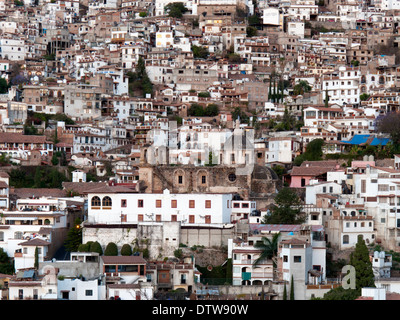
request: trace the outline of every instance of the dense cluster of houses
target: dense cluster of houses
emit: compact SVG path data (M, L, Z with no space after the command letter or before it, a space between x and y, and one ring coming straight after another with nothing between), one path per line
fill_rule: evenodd
M398 46L400 7L395 0L362 1L358 0L317 1L313 0L197 0L193 1L157 0L132 1L58 0L16 1L0 0L0 80L7 82L0 95L0 152L6 163L0 172L0 247L13 261L14 275L0 274L2 299L127 300L153 300L171 292L181 292L188 298L231 297L238 293L260 298L263 291L269 299L282 299L284 290L293 281L296 299L319 297L341 284L341 279L327 277L327 251L351 252L360 236L371 249L378 244L386 250L398 251L400 245L400 154L382 160L369 155L360 160L306 161L293 167L294 159L305 152L308 144L317 139L323 139L322 154L339 156L353 147L383 147L392 143L391 136L377 132L377 119L398 110L400 78ZM76 168L61 189L15 188L10 180L10 167L52 166ZM204 285L193 254L178 251L195 246L223 249L232 275L228 285L213 287ZM306 221L299 225L264 224L263 216L271 214L276 194L285 183L301 195ZM127 244L139 250L130 255L107 256L92 252L73 252L60 257L60 250L77 217L82 220L82 243L98 242L104 250L111 241L120 249ZM391 276L392 256L382 252L370 252L378 291L365 291L365 296L380 299L390 293L400 293L398 281ZM279 238L276 257L255 263L262 252L254 244L278 234ZM181 1L186 9L181 16L172 13L171 5ZM62 155L64 163L55 165L51 160ZM147 77L152 90L142 89ZM277 167L284 168L284 175L278 174Z

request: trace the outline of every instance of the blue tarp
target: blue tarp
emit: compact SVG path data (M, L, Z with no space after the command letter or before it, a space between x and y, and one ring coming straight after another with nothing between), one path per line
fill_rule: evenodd
M351 140L348 141L344 141L342 140L343 143L345 143L353 145L360 145L365 143L372 138L372 141L369 142L370 145L375 146L380 145L384 146L391 140L388 138L378 138L371 135L354 135Z

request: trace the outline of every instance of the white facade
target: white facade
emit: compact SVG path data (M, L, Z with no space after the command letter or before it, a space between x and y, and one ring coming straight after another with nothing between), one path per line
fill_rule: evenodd
M184 225L225 224L230 223L231 215L231 208L232 194L170 194L168 190L164 190L163 194L124 193L88 193L89 206L88 211L88 223L107 224L116 224L146 222L177 221Z
M262 261L254 267L254 262L259 258L261 251L246 243L235 244L231 238L228 242L228 253L230 258L232 258L232 283L234 286L245 285L257 285L267 284L268 282L273 280L273 265L272 260L268 259Z
M305 26L304 22L294 21L289 21L288 24L287 29L288 27L288 35L299 36L297 37L304 38L305 32Z
M293 161L295 152L300 149L300 144L296 141L289 137L284 137L280 138L276 137L277 138L272 138L268 140L268 147L265 153L265 162L268 163L278 162L285 163L290 163Z
M6 59L14 61L20 61L25 60L26 55L26 51L25 44L24 40L14 39L2 38L4 39L0 39L0 55L2 59Z
M313 183L310 180L310 184L306 186L306 199L305 197L306 204L312 204L316 205L317 199L317 194L321 194L334 195L334 194L339 195L342 193L342 188L340 184L339 183L331 182Z
M360 101L360 92L359 85L361 77L361 73L358 68L340 67L336 75L332 76L324 76L321 81L322 81L321 90L322 98L325 99L326 92L328 92L329 99L329 103L336 103L340 106L344 104L358 104Z
M105 300L106 296L106 289L105 285L99 285L99 279L84 280L77 278L73 279L67 279L57 280L57 298L61 300ZM68 295L65 294L68 293Z

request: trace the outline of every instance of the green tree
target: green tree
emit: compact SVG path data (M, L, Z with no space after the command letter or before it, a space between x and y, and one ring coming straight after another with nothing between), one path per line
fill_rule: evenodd
M39 268L39 258L38 247L35 247L34 258L34 267L37 271Z
M117 245L113 242L109 242L111 243L108 243L105 249L104 254L106 256L118 256L118 249Z
M202 105L196 103L192 103L188 110L188 116L191 116L200 117L204 116L204 109Z
M284 284L283 299L283 300L287 300L287 292L286 281Z
M288 187L283 187L278 193L275 198L275 202L276 206L272 209L272 213L263 217L263 223L268 224L300 224L305 222L305 217L302 213L302 209L301 200L297 194L294 190Z
M365 93L364 93L360 95L360 101L365 101L371 96L369 94Z
M324 105L327 109L329 106L329 96L328 91L326 88L325 93Z
M241 58L239 54L235 53L230 53L228 56L228 61L231 63L239 63L241 62Z
M99 254L99 255L103 255L103 250L99 242L98 241L94 241L96 242L91 243L90 248L90 252L100 253Z
M127 76L129 80L129 91L130 95L135 95L136 90L142 93L143 98L148 94L153 94L153 85L147 73L144 59L140 56L135 68L135 72L127 72Z
M294 86L293 90L293 94L296 95L302 95L311 91L311 87L307 81L305 80L300 80L299 83Z
M322 148L324 144L325 143L323 139L315 139L308 143L306 147L306 151L302 154L298 156L294 159L294 165L299 166L300 166L302 162L307 161L317 161L322 160L323 153Z
M56 153L53 153L53 155L51 161L54 166L58 165L59 164L59 160Z
M290 300L295 300L294 291L294 279L292 274L291 279L291 283L290 296Z
M249 121L249 118L247 114L239 107L235 107L233 112L232 113L232 118L235 122L239 117L241 121L243 123L245 123Z
M200 92L198 93L198 97L207 98L211 96L210 93L211 92L206 91L204 92Z
M255 15L252 15L247 18L248 19L248 23L250 26L259 25L261 22L261 18L259 16Z
M12 275L14 272L14 267L12 262L13 260L9 258L9 257L6 251L5 252L3 248L0 248L0 273Z
M246 29L246 33L247 37L253 37L257 36L258 31L257 28L256 28L252 26L248 26Z
M90 252L90 244L86 243L85 244L81 244L78 246L78 250L76 251L81 252Z
M345 289L341 286L330 290L326 293L324 295L322 299L320 300L353 300L357 299L360 295L359 291L356 289Z
M4 94L8 92L8 83L6 79L2 78L0 78L0 94Z
M68 232L66 239L64 243L65 249L70 252L75 252L77 251L79 246L82 242L82 236L81 221L78 217L74 222L73 226Z
M232 283L233 271L233 267L232 260L230 257L228 260L227 258L226 269L226 283L230 284Z
M35 171L34 180L34 187L37 188L42 188L43 186L42 175L42 171L40 167L41 166L37 166Z
M284 114L281 122L284 129L284 131L294 130L296 123L296 119L293 113L289 111L287 107L285 107Z
M193 57L196 58L206 59L207 58L209 54L209 50L206 48L202 46L193 45L192 44L191 49L193 53Z
M361 294L361 289L364 287L375 287L374 276L372 268L372 264L370 260L369 253L368 249L362 237L363 236L359 236L355 249L350 256L350 265L354 266L356 274L356 290L357 288Z
M169 18L170 17L177 18L182 18L183 14L187 12L188 10L185 6L183 2L175 2L167 4L164 8L166 13L168 13Z
M215 104L211 103L213 104L208 104L206 108L204 110L204 115L210 117L214 117L218 115L219 113L219 108L217 104Z
M276 268L276 255L278 250L278 246L280 235L280 233L277 233L273 235L272 239L271 239L267 237L263 237L262 236L261 241L257 241L254 245L255 248L261 250L261 253L257 259L253 262L253 266L255 267L259 265L263 260L272 259L273 263L273 267Z
M179 249L174 250L174 256L179 259L181 259L183 257L183 253L182 249L178 248Z
M132 247L128 244L124 244L121 248L121 255L124 256L131 256L132 254Z

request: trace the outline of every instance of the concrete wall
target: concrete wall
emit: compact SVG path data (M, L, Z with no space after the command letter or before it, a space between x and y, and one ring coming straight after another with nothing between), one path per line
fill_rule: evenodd
M194 245L202 245L206 247L221 246L227 246L228 242L228 239L233 238L234 228L229 228L224 229L216 228L181 228L181 243L185 244L190 247Z
M112 242L116 243L119 249L125 244L130 244L133 248L136 244L141 248L149 248L150 258L156 258L173 257L175 250L179 248L180 243L185 244L190 247L196 245L201 245L206 247L221 246L227 246L228 239L233 238L234 232L234 228L219 228L205 227L199 228L191 227L189 228L181 227L179 222L167 222L159 223L156 222L152 223L143 223L129 227L122 227L121 225L109 226L96 225L98 226L83 227L83 243L90 241L98 241L102 246L104 251L108 243Z

